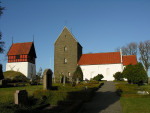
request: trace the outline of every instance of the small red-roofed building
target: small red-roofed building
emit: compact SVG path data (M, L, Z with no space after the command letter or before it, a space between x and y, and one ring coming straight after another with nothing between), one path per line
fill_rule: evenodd
M11 70L20 72L24 74L24 75L30 79L33 78L36 74L36 66L35 62L36 58L36 54L34 44L33 42L27 42L23 43L13 43L10 48L7 54L8 58L8 63L6 65L6 71L7 71Z

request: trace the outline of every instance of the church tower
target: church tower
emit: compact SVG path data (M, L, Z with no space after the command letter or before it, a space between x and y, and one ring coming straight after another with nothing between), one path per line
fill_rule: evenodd
M65 27L57 39L54 44L54 75L57 80L60 80L60 75L62 74L66 76L71 82L73 74L75 72L78 62L82 54L82 47L72 34L67 28L68 27Z
M35 63L36 55L34 44L33 42L28 42L24 43L13 43L10 48L7 55L8 57L8 63L6 65L6 71L11 71L9 70L21 72L22 73L27 77L30 79L32 79L36 74L36 67Z

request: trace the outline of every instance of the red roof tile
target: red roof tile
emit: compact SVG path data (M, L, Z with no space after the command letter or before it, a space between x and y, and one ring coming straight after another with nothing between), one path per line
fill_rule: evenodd
M29 54L31 48L33 43L31 42L27 42L25 43L15 43L11 45L13 46L11 46L9 51L7 55L16 55L25 54Z
M134 65L137 64L137 60L136 55L129 55L127 56L123 56L123 65L125 66L130 64Z
M112 64L121 63L121 57L120 52L111 52L109 53L101 53L87 54L82 54L82 55L78 63L80 65L89 65L104 64Z

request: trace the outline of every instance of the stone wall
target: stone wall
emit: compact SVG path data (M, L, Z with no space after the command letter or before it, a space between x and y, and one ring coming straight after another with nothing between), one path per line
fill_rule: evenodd
M82 48L75 38L74 37L66 27L64 29L56 41L54 47L55 45L54 52L54 75L56 79L60 80L60 74L61 74L65 75L70 81L72 77L74 72L76 69L79 58L80 57L81 57L82 52ZM66 63L65 61L66 58Z

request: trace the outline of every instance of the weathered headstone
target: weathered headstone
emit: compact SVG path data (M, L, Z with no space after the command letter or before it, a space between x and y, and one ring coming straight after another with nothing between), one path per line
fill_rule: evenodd
M43 81L43 85L44 91L46 89L47 90L52 88L52 75L53 73L51 69L45 69L44 73L43 74L44 79Z
M24 106L28 104L28 94L26 90L17 90L14 95L14 98L15 104L19 105Z

